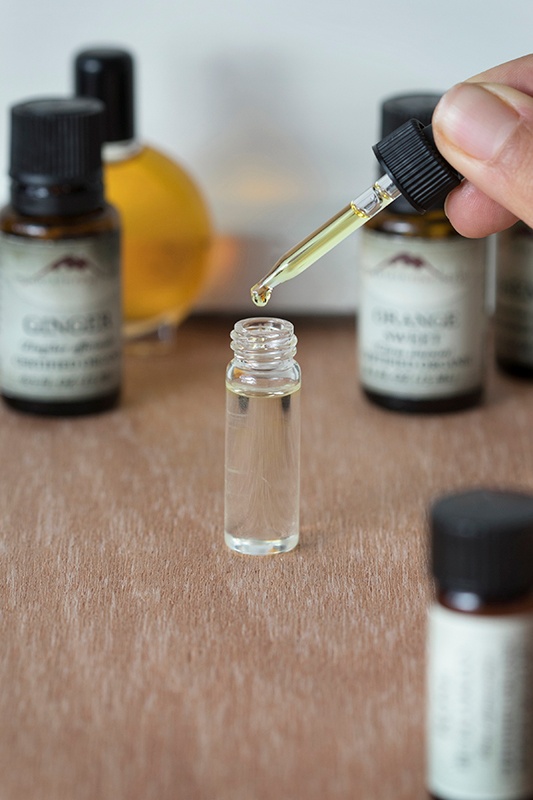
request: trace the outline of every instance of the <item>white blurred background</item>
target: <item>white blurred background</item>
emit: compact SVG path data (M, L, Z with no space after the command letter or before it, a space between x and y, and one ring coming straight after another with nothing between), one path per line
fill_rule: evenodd
M3 177L1 195L7 200L8 107L18 101L41 95L71 93L73 53L86 46L113 45L129 48L137 59L137 125L139 136L177 158L198 181L208 199L219 235L221 260L230 272L226 285L204 298L202 309L252 311L248 291L280 255L360 193L375 177L376 163L370 148L379 137L379 105L382 98L404 91L442 91L454 83L498 63L526 54L532 49L533 0L449 0L441 4L421 0L360 3L337 0L143 0L92 0L88 3L71 0L0 0L2 22L0 28L0 173ZM296 280L279 287L269 306L269 312L303 311L347 313L356 307L357 233Z

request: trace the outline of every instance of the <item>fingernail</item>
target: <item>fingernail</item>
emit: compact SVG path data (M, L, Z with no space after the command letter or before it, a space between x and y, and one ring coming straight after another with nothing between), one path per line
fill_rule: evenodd
M517 112L497 95L482 85L473 83L463 83L455 86L444 95L436 110L437 119L442 131L453 145L462 150L475 159L487 161L495 157L519 123L520 118Z

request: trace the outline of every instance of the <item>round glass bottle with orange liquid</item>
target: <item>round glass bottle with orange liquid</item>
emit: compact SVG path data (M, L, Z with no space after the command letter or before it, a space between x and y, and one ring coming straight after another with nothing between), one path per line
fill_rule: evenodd
M203 289L209 268L212 228L208 209L201 192L184 168L155 148L139 142L135 136L134 103L134 59L128 51L112 48L99 48L81 51L75 58L75 89L77 95L96 97L104 102L106 109L104 145L105 179L107 196L121 213L123 236L123 292L124 330L126 341L143 345L171 343L178 325L190 311Z

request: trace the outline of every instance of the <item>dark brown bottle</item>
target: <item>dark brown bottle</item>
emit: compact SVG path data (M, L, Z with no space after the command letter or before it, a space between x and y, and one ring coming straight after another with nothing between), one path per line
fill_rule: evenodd
M394 411L425 413L448 412L467 408L481 402L484 388L486 322L485 294L486 248L484 240L466 240L453 229L441 206L420 216L402 195L387 209L370 221L361 232L358 341L360 380L365 395L376 404ZM389 98L382 106L382 133L384 137L413 116L428 125L440 95L414 94Z
M20 411L49 415L77 415L103 411L115 407L120 397L121 371L120 223L117 211L105 201L102 175L103 105L97 100L74 98L45 98L18 104L12 108L11 159L11 203L0 212L0 353L2 396L4 402Z
M431 557L438 595L430 611L428 649L427 782L431 797L442 800L532 800L533 791L533 496L513 491L476 490L442 497L431 509Z
M498 247L495 322L495 346L496 362L501 369L518 378L533 379L533 230L520 220L512 227L498 234Z

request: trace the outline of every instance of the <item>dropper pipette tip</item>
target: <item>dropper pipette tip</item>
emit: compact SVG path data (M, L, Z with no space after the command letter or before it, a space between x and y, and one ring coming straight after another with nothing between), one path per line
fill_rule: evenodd
M260 282L260 283L254 285L251 289L251 297L253 302L256 306L263 307L267 304L271 296L272 292L272 288Z

